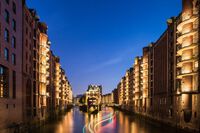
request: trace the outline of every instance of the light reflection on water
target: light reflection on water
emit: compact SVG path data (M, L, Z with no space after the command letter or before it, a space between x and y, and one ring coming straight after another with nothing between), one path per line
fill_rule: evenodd
M176 131L172 129L161 127L157 127L154 125L149 124L130 115L124 113L120 111L115 111L111 108L104 108L102 111L95 115L89 115L86 113L80 112L78 107L76 107L67 112L66 114L61 120L57 120L57 121L44 127L36 132L39 133L85 133L89 133L89 131L100 133L176 133ZM114 114L112 118L105 122L101 121L106 119L105 117L112 113ZM89 130L88 125L89 123L91 127L91 130ZM85 124L86 126L85 130L83 130ZM96 124L99 123L101 124Z

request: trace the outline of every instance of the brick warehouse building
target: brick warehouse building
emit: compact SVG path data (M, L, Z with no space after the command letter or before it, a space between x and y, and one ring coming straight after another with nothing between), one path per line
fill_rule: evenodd
M55 102L57 97L58 99L62 98L62 102L58 103L60 107L58 111L62 111L63 107L72 104L72 88L65 74L67 73L56 73L55 66L58 63L54 54L50 50L50 42L48 36L47 29L47 25L39 21L39 17L34 9L29 9L26 5L26 0L1 0L0 3L0 132L8 129L11 133L16 127L22 126L22 129L27 124L36 126L47 120L47 118L51 117L50 113L56 114L54 106L54 100ZM64 78L63 79L59 78L57 79L60 84L62 80L63 85L58 88L58 97L54 96L56 88L54 80L57 74L61 78L61 74ZM59 69L63 70L59 62ZM50 79L49 76L53 76L53 79Z
M11 122L14 123L18 123L22 122L23 118L22 116L23 112L22 107L22 9L23 5L22 1L17 0L13 1L5 0L1 0L0 3L0 58L0 129L10 126L11 126Z
M200 128L200 106L199 69L200 64L199 57L199 53L200 49L199 44L199 26L200 28L199 19L199 11L200 6L199 0L182 0L182 11L177 17L173 17L167 20L167 28L161 36L157 41L152 43L148 46L144 48L142 56L136 57L133 65L134 71L133 82L134 86L132 87L129 83L127 90L133 90L133 105L128 105L133 107L133 112L140 115L159 121L170 124L177 127L188 130L199 132ZM127 99L122 87L123 82L121 80L117 87L119 94L119 105L124 110L123 98L129 101L132 100L131 96ZM130 106L125 109L130 111ZM130 96L132 92L129 92L128 96ZM127 71L125 75L127 75Z

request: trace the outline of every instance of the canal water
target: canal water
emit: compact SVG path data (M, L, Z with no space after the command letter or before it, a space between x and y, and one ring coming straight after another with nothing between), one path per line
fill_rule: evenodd
M163 127L152 124L149 123L134 117L133 115L128 114L121 111L115 110L111 108L103 108L102 111L95 115L89 115L86 113L81 112L78 107L75 107L69 111L60 119L55 122L54 122L43 127L37 131L35 132L40 133L176 133L176 130L163 126Z

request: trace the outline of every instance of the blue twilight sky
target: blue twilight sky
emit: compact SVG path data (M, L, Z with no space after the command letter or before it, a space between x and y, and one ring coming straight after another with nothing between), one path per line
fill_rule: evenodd
M36 9L39 15L41 20L47 23L49 28L48 32L52 45L52 49L56 55L60 56L62 66L66 71L73 88L73 92L76 94L82 94L87 88L88 84L103 84L103 93L107 93L111 91L115 88L127 69L132 66L135 56L140 55L143 47L156 40L163 33L166 28L166 20L172 16L177 16L181 10L181 0L27 0L29 7Z

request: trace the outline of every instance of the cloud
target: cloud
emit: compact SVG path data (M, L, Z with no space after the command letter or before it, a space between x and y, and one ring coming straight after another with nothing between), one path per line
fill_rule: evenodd
M102 69L106 67L120 63L122 60L122 58L120 57L116 58L114 58L101 63L101 64L98 65L94 67L89 69L88 72L92 72Z
M90 68L85 72L94 72L98 70L100 70L107 67L120 63L125 59L130 58L131 58L131 57L135 51L134 52L134 48L126 48L128 49L121 50L120 56L119 54L117 57L113 58L101 63L97 64L91 68Z

